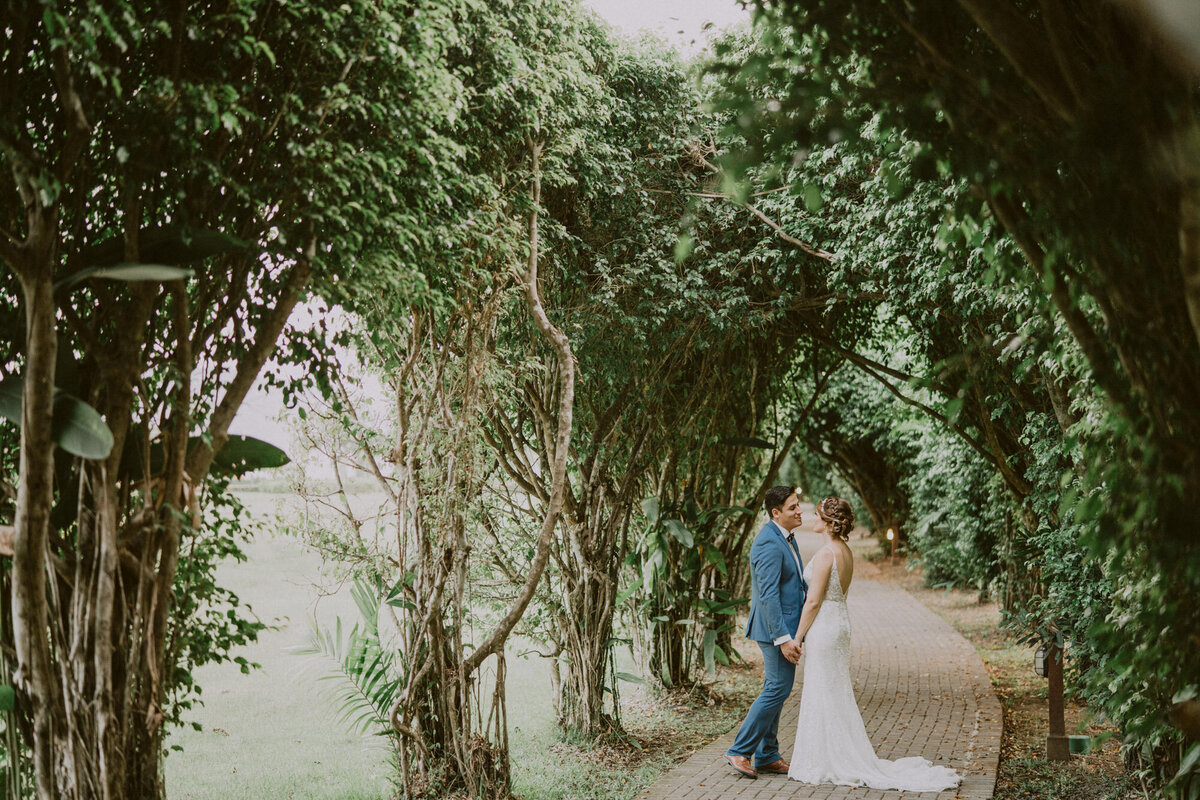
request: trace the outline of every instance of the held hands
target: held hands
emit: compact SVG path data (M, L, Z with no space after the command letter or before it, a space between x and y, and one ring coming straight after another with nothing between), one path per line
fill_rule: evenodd
M803 647L801 641L794 640L784 643L780 646L783 654L792 664L797 664L803 654Z

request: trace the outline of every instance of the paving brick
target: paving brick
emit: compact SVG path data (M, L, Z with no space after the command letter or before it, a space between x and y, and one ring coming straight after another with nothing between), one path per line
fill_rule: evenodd
M973 648L950 626L898 587L872 580L875 567L860 560L848 599L852 623L851 676L866 728L879 756L892 759L915 755L955 768L965 777L960 787L940 793L886 792L855 787L809 786L778 776L762 776L754 782L736 775L720 758L736 735L736 728L704 748L638 796L647 800L851 800L954 800L991 800L994 791L1002 730L1002 712L985 669ZM785 758L790 758L802 688L802 671L798 671L797 684L781 716L779 736ZM797 538L806 562L824 540L814 534L800 533ZM755 645L741 640L739 649L749 651Z

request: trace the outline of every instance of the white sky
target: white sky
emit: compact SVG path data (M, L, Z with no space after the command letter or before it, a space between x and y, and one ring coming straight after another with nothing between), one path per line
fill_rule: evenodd
M703 30L705 24L711 22L719 29L749 19L750 13L735 0L581 0L583 5L591 7L622 33L633 37L646 30L674 45L686 55L705 47L706 36Z

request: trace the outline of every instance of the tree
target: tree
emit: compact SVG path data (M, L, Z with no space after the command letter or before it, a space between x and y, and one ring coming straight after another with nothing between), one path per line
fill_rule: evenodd
M419 148L417 131L452 111L434 77L391 58L400 49L422 55L437 48L399 8L351 2L332 10L306 4L251 3L226 13L200 3L171 7L127 2L15 7L6 22L0 148L12 181L0 193L0 257L17 280L23 326L8 335L5 364L21 367L23 404L12 583L18 702L27 715L39 797L161 796L164 723L179 719L167 699L191 687L187 666L207 657L187 628L197 610L172 598L179 577L194 578L180 542L200 532L202 488L221 467L230 424L309 285L329 281L368 252L383 261L409 209L398 202L398 178ZM55 446L55 389L71 392L99 411L111 433L111 448L76 459ZM242 622L210 644L254 634Z
M444 46L436 67L445 70L456 112L436 127L421 156L434 173L418 175L413 189L422 199L422 215L412 226L404 257L420 269L415 291L393 292L398 275L388 270L364 272L354 282L329 287L328 296L359 319L353 342L396 398L390 452L376 463L396 514L391 563L376 591L394 606L399 630L394 696L384 720L398 736L402 787L413 797L445 790L502 795L508 791L507 723L503 692L505 641L527 609L548 562L563 503L566 465L573 429L575 364L570 343L542 289L544 204L542 186L557 187L572 180L568 166L578 150L579 117L598 94L583 45L593 33L559 1L495 10L474 3L441 20ZM513 326L545 355L544 390L549 400L541 419L545 450L538 466L546 491L539 508L529 508L538 530L519 586L493 619L484 619L472 601L471 582L478 564L472 555L483 524L475 500L485 493L497 465L482 440L480 423L523 377L521 361L509 377L495 339L499 326ZM475 689L492 659L496 664L493 704L481 709ZM486 632L474 636L475 622L486 622Z

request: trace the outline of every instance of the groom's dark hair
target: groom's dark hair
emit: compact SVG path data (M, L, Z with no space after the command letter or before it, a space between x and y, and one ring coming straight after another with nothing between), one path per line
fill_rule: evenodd
M766 492L764 506L768 516L772 516L772 511L776 509L782 509L788 498L796 491L794 487L788 486L774 486Z

